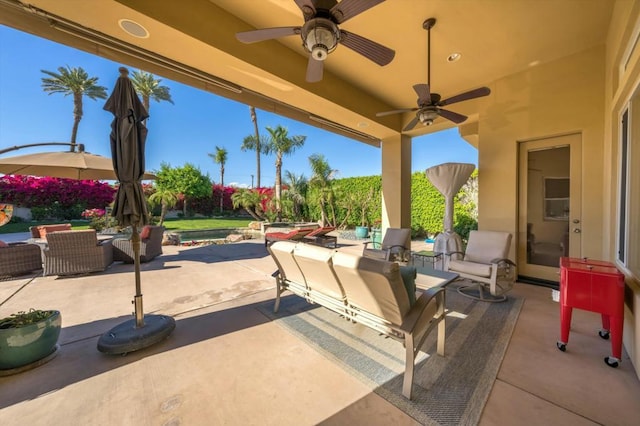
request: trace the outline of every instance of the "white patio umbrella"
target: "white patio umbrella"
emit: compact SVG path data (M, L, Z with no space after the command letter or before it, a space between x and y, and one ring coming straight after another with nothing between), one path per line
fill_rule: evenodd
M454 197L466 182L471 174L475 169L475 165L467 163L445 163L431 167L425 171L427 177L445 198L444 232L440 233L435 239L434 248L434 252L445 253L462 250L462 242L460 237L453 229L454 203Z

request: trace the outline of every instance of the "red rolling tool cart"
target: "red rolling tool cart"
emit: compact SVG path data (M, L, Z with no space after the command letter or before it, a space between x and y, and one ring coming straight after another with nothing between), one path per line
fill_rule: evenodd
M561 339L557 343L557 348L564 352L568 342L573 307L574 308L600 313L602 317L602 328L599 332L599 336L604 339L611 339L612 356L607 356L604 360L606 364L614 368L618 366L621 358L623 325L624 319L624 275L618 271L614 264L607 262L583 258L577 258L561 257L560 262L560 302L561 324Z

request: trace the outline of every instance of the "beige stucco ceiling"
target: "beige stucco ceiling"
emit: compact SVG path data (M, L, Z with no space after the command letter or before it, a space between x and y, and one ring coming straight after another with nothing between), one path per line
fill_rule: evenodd
M69 28L55 23L56 17L162 56L237 85L240 90L233 92L206 85L201 87L226 96L318 125L309 115L320 117L380 140L398 134L415 113L376 118L375 112L416 106L416 96L412 88L414 84L426 82L427 32L421 27L425 18L436 17L437 23L432 32L431 90L447 97L481 86L490 86L496 80L604 43L613 6L610 0L388 0L342 24L341 28L373 40L395 50L395 58L389 65L381 67L341 45L325 60L325 75L321 82L308 84L305 80L307 57L298 35L249 45L236 41L235 32L260 28L302 25L303 17L293 0L183 0L179 1L123 0L80 1L74 0L23 0L22 4L32 6L30 11L9 6L16 0L0 0L4 9L0 16L2 23L127 63L127 58L113 49L103 48L84 39L69 35ZM149 32L149 38L136 38L124 32L117 23L122 19L130 19L144 26ZM476 121L478 108L484 98L452 105L449 109L469 116L468 124ZM452 126L452 122L439 118L432 127L418 126L408 134L414 136ZM446 57L455 52L463 56L458 62L448 63ZM162 73L161 67L149 71Z

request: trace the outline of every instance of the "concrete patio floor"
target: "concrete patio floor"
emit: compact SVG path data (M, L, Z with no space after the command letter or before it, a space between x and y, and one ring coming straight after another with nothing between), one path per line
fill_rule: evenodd
M261 240L250 240L233 244L192 247L165 246L163 255L141 266L145 313L163 313L176 318L176 329L168 339L149 348L123 356L106 356L95 349L99 335L131 317L134 286L132 265L115 263L104 273L72 278L24 277L0 282L0 317L31 308L61 310L63 324L58 355L48 363L33 370L0 379L0 425L88 424L95 425L299 425L324 424L409 425L417 422L366 387L363 383L254 309L255 304L275 298L274 265ZM637 425L640 418L640 382L626 353L618 369L607 367L602 359L610 353L610 345L598 337L599 315L575 310L568 352L561 354L555 346L559 331L559 310L550 289L518 283L511 294L526 299L480 423L484 425L590 425ZM343 250L361 250L357 241L339 240Z

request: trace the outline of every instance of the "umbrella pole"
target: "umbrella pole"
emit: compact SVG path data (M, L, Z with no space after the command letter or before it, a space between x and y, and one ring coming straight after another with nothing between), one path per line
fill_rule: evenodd
M136 225L132 225L132 236L131 240L134 257L134 268L136 292L134 299L136 326L138 328L144 327L143 302L141 290L140 263L140 236Z

